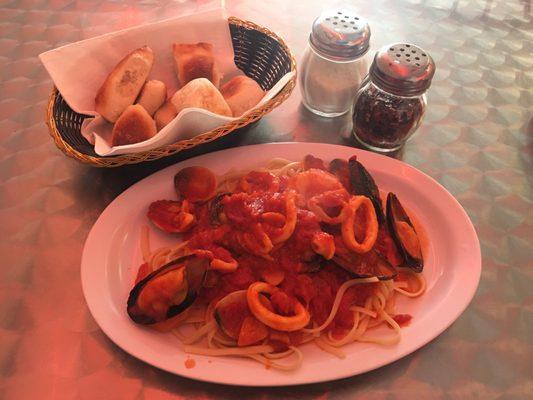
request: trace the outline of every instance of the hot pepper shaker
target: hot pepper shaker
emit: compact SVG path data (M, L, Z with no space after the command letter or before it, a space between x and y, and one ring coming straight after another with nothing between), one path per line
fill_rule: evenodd
M417 129L425 112L427 102L425 93L430 86L435 70L435 64L431 57L422 49L412 44L396 43L382 48L376 53L368 75L355 97L353 113L353 134L359 142L369 149L382 152L388 152L396 150L403 146L407 140Z
M319 115L327 117L335 117L348 112L351 108L355 94L368 70L368 64L365 56L369 50L370 30L367 21L351 12L339 10L325 12L314 21L309 39L309 43L304 53L299 72L303 104L311 111Z

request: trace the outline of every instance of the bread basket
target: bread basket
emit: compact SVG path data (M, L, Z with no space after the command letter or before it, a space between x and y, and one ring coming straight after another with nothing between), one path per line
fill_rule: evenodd
M296 83L296 74L277 95L263 105L244 115L243 117L200 135L152 150L138 153L104 157L97 155L94 151L93 147L81 134L81 127L83 120L89 116L74 112L64 100L55 87L50 97L47 110L47 123L50 134L54 140L57 147L68 156L88 164L99 167L115 167L159 159L216 139L245 126L261 118L288 98ZM228 20L234 52L234 63L243 73L257 81L264 90L268 90L283 76L287 73L296 70L296 61L290 50L283 40L274 33L267 29L248 21L242 20L231 16Z

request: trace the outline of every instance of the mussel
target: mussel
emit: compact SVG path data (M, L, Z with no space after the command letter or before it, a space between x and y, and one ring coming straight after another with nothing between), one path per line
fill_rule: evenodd
M180 314L191 306L197 297L204 281L209 263L209 259L199 257L195 255L188 255L172 261L161 267L137 283L131 291L127 303L127 312L131 319L138 324L151 325L163 322Z
M212 199L210 201L208 206L210 219L213 225L219 225L225 222L224 220L225 216L223 214L223 208L222 200L231 193L224 192L218 194Z
M304 157L303 162L303 166L304 170L307 170L312 168L316 169L327 170L326 168L323 160L314 156L310 154L308 154Z
M388 229L395 244L404 261L404 265L412 269L416 272L421 272L423 269L423 258L419 239L416 232L415 228L397 197L394 193L389 193L387 197L386 213L387 219Z
M348 162L343 159L333 159L329 164L328 170L338 178L343 185L347 191L352 192L351 189L349 169Z
M352 194L359 195L363 195L371 199L374 206L379 225L385 222L385 218L381 200L379 190L374 180L370 174L362 164L353 157L348 160L349 170L349 177Z
M382 256L376 250L372 250L363 254L352 253L354 252L337 255L333 258L333 262L340 267L351 273L356 278L361 278L376 277L380 280L390 280L397 276L397 270Z

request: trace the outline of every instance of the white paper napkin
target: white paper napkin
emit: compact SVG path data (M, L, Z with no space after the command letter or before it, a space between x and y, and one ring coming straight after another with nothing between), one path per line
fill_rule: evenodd
M146 45L153 49L155 57L154 64L148 79L157 79L166 83L169 98L177 90L178 82L174 67L172 43L185 43L208 42L214 45L214 55L225 82L235 76L243 73L238 70L233 61L233 48L225 10L216 9L131 28L67 45L41 54L40 59L67 103L75 112L96 116L85 120L82 126L82 133L85 138L95 145L95 152L102 156L134 153L153 149L209 131L237 118L224 117L205 110L194 108L184 110L168 125L147 141L130 145L110 147L112 124L108 123L95 112L94 100L98 90L108 75L119 61L133 50ZM260 106L276 95L294 74L289 72L273 87L256 107Z

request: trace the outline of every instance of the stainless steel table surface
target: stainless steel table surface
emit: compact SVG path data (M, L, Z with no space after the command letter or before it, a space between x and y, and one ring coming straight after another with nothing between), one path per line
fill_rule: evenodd
M421 129L398 157L435 178L457 198L472 219L480 239L483 258L482 280L471 305L450 328L424 348L392 364L359 376L327 383L285 388L237 388L197 382L161 371L126 354L108 339L93 320L84 301L80 280L80 259L85 238L102 210L124 189L150 173L186 157L233 146L274 141L313 141L352 145L349 116L328 120L315 117L301 107L298 88L287 102L252 127L208 145L160 162L107 170L88 167L64 156L53 144L44 122L45 107L53 84L36 57L40 52L99 34L173 16L210 5L209 1L138 1L122 2L54 0L50 1L0 1L0 398L7 399L289 399L298 398L321 399L533 399L533 333L532 192L533 26L530 0L483 1L407 0L357 0L348 3L371 21L373 50L392 41L412 41L427 50L437 62L437 72L429 94L428 111ZM284 37L298 58L302 55L312 21L328 1L227 1L230 14L265 25Z

